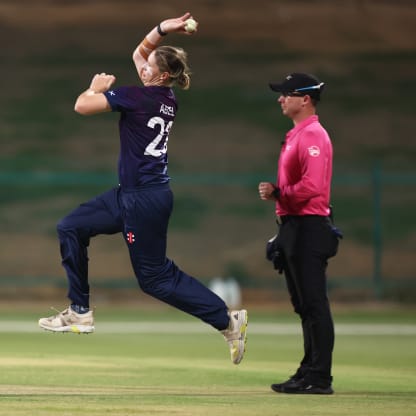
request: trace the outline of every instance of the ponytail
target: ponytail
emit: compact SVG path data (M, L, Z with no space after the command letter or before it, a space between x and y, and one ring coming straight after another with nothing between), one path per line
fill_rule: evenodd
M187 61L187 53L181 48L169 46L160 46L155 51L155 55L157 64L161 73L165 72L169 73L169 77L165 85L170 86L176 85L185 90L190 88L190 77L191 73Z

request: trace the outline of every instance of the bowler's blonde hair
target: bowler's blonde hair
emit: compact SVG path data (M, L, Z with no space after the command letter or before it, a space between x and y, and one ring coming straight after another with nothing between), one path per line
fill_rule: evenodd
M187 61L187 53L182 48L169 46L159 46L154 52L157 65L161 73L166 72L169 74L169 78L165 85L170 86L176 85L185 90L190 87L190 75L191 73Z

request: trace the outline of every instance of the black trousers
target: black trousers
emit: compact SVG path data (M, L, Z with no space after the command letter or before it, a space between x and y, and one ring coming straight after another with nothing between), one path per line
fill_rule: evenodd
M327 294L327 281L326 272L328 259L336 254L338 246L338 239L332 230L331 222L328 217L312 216L289 216L283 217L283 222L280 226L278 240L285 257L285 263L284 272L291 301L296 313L300 316L303 330L304 354L297 374L307 377L311 382L326 384L332 381L331 367L334 342L334 326Z

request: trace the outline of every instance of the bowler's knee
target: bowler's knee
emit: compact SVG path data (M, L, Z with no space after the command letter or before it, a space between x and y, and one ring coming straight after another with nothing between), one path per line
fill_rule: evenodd
M76 239L84 244L88 245L91 234L89 229L84 227L80 227L78 223L77 225L70 217L65 217L57 223L56 228L58 236L61 241L68 239Z
M67 217L66 217L62 219L57 223L56 228L58 235L64 235L74 230L74 228L72 224L67 220Z
M156 268L146 268L146 270L141 270L137 275L137 279L140 287L145 293L150 295L158 299L166 299L172 294L173 290L173 279L170 279L160 268L154 267Z

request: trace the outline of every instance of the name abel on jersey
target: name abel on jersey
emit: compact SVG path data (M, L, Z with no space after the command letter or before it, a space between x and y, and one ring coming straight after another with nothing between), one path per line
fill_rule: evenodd
M170 116L174 117L175 115L174 111L174 107L170 106L168 106L162 103L160 109L160 113Z

